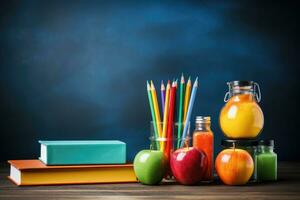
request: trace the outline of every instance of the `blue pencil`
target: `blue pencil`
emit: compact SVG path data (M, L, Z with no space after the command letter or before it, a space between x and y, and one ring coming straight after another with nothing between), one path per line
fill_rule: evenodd
M189 127L189 123L191 116L192 111L195 99L198 86L198 77L197 77L194 83L190 99L186 118L184 125L184 128L181 140L181 144L180 147L182 148L184 144L187 133Z

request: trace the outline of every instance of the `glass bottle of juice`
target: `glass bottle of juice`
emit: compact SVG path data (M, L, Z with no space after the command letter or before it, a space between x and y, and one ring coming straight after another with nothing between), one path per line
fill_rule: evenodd
M256 156L256 160L257 160L256 164L257 180L260 181L273 181L277 180L277 155L274 151L274 140L262 140L260 141L259 142L258 149L258 153Z
M229 90L224 97L224 101L227 102L222 109L220 114L219 121L221 128L225 136L231 139L252 139L258 136L262 129L264 124L264 118L263 113L258 103L261 99L261 95L260 91L259 86L256 82L250 81L232 81L227 83L229 88Z
M196 119L195 125L195 129L193 135L193 147L198 149L204 151L207 156L208 160L208 167L203 181L213 181L213 170L214 166L213 162L214 160L213 156L214 150L214 137L210 127L211 125L211 119L209 116L203 117L205 116L197 116Z

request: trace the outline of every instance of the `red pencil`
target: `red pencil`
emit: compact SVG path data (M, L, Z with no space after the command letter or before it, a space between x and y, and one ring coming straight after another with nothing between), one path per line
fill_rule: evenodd
M170 102L168 122L167 135L167 139L166 152L165 152L167 157L169 158L171 147L172 149L172 138L173 134L174 118L174 114L175 102L176 94L177 82L174 81L172 84L172 88L170 94Z

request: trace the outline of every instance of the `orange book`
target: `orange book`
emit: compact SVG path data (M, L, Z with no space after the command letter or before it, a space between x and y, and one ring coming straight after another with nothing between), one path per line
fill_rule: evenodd
M10 175L8 178L18 185L50 185L73 184L83 184L106 183L120 183L137 182L137 180L133 168L133 164L111 165L79 165L57 166L47 166L39 160L11 160L7 162L11 164L10 171Z

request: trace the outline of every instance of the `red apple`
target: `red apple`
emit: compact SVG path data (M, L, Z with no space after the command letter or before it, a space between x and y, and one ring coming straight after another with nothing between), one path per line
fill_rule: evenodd
M171 155L170 162L171 169L173 173L173 174L178 182L185 185L192 185L197 183L202 180L203 180L205 173L207 169L207 158L205 153L204 152L193 147L189 147L185 148L182 148L177 150Z

